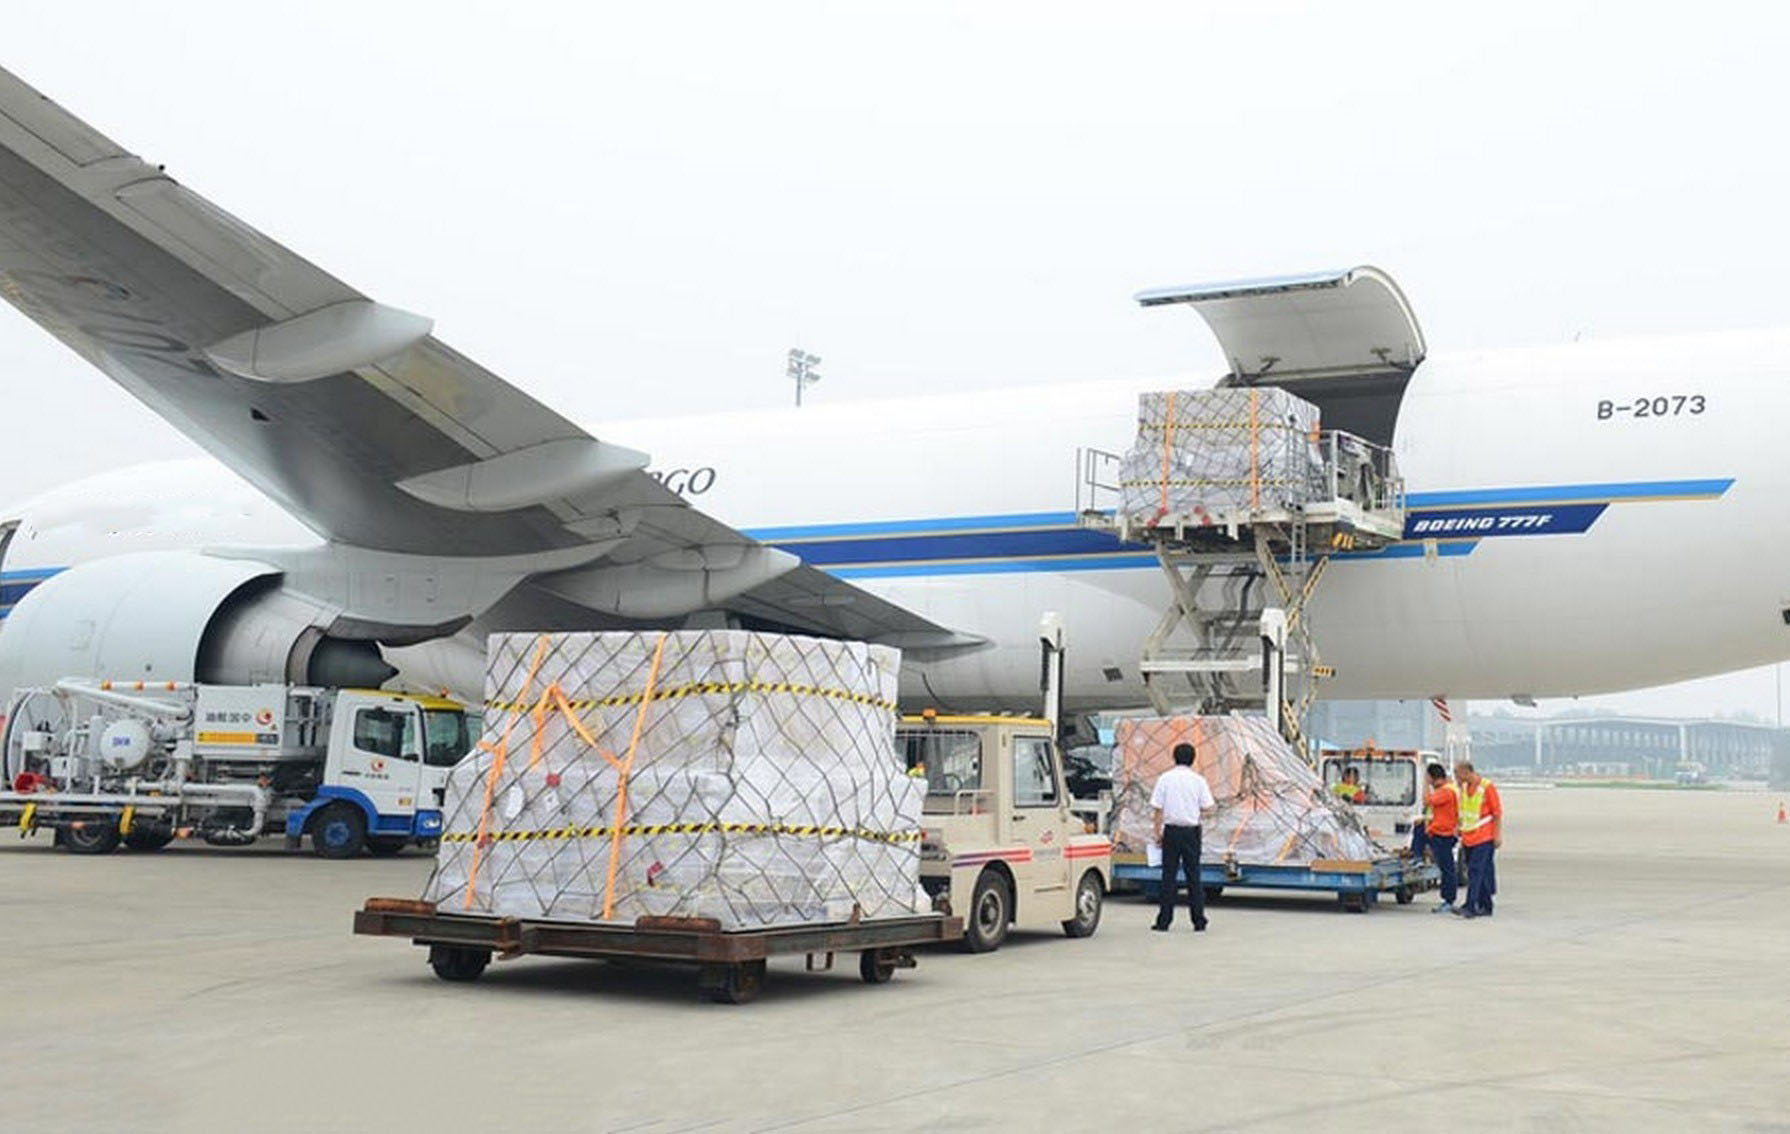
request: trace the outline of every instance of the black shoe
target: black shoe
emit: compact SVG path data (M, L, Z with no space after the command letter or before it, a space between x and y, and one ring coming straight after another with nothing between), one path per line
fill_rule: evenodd
M1206 932L1208 927L1206 922L1195 923L1194 928L1194 932Z
M1152 931L1161 932L1167 932L1171 926L1159 922L1154 924L1150 927Z

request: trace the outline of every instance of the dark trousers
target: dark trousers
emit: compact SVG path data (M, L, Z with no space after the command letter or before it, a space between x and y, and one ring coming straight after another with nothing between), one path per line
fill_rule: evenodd
M1463 911L1489 915L1493 913L1493 896L1496 888L1493 843L1488 841L1466 847L1467 861L1467 893Z
M1157 924L1166 927L1172 923L1178 872L1184 867L1187 880L1191 916L1194 926L1204 926L1206 921L1200 872L1201 830L1200 826L1179 826L1165 825L1162 834L1162 854L1160 884L1160 902Z
M1455 849L1458 836L1450 835L1444 836L1426 835L1426 842L1440 873L1440 897L1445 903L1454 904L1458 891L1458 876Z

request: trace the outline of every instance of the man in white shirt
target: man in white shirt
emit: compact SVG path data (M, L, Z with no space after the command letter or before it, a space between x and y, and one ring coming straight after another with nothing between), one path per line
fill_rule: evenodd
M1172 922L1178 871L1184 864L1194 929L1202 933L1207 927L1200 871L1202 817L1215 808L1215 801L1206 779L1192 769L1196 752L1191 744L1181 742L1173 750L1175 765L1157 779L1151 798L1155 838L1161 849L1160 909L1153 930L1167 932Z

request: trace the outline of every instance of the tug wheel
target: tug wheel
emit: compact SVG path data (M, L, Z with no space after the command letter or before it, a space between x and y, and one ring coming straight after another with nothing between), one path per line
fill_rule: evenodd
M996 870L985 868L979 875L972 894L964 939L967 949L975 954L995 951L1004 941L1013 917L1011 897L1006 881Z
M1074 916L1061 924L1066 935L1072 938L1084 938L1093 935L1100 922L1104 895L1100 875L1096 870L1087 870L1082 876L1076 890Z

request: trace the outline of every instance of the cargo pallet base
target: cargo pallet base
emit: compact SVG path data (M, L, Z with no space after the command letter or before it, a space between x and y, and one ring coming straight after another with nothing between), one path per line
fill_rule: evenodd
M1347 911L1366 913L1383 893L1390 893L1398 904L1408 904L1420 893L1437 887L1440 875L1434 865L1400 857L1367 861L1345 860L1318 860L1307 864L1275 865L1234 863L1201 863L1201 881L1208 897L1214 897L1228 887L1310 891L1334 893ZM1129 862L1115 858L1113 888L1134 888L1150 901L1160 900L1160 869L1146 865L1141 856L1132 855Z
M481 975L494 954L501 960L530 955L615 960L647 960L696 964L701 989L719 1003L746 1003L761 991L768 956L805 954L809 971L830 971L835 952L859 952L861 979L870 984L888 983L896 969L915 967L915 946L960 941L963 931L962 920L935 914L909 917L725 931L712 919L643 917L632 925L533 920L439 913L431 903L410 900L374 898L354 915L355 934L407 938L430 949L429 962L437 976L448 981L472 981Z

